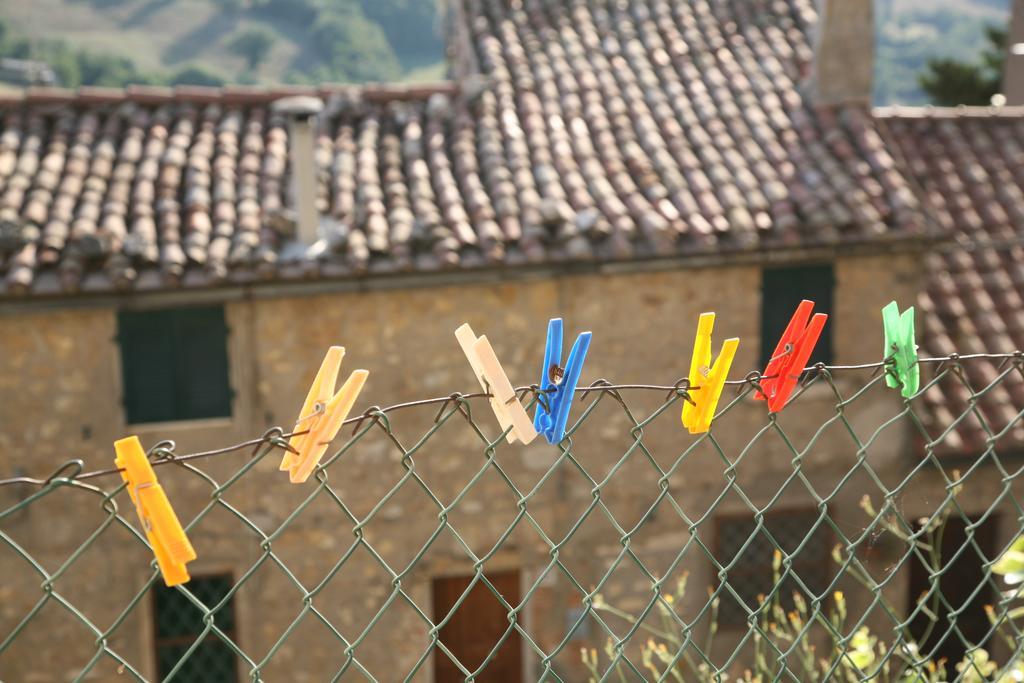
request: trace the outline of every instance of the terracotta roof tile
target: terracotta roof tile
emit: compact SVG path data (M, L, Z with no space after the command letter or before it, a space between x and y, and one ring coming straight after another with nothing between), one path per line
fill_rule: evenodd
M928 230L917 195L905 181L867 110L814 108L799 94L812 54L807 35L815 19L813 0L678 3L660 0L597 4L583 0L463 0L454 16L465 18L450 49L457 63L478 64L481 74L464 73L461 89L454 84L293 87L131 87L124 91L88 87L77 93L35 88L15 102L0 102L0 218L18 226L18 239L0 253L6 293L32 293L36 277L54 268L65 290L156 286L142 275L155 268L162 286L202 286L246 279L505 265L570 260L607 260L921 236ZM287 121L268 107L274 100L297 93L326 99L316 138L317 200L327 238L312 250L292 242ZM1000 207L949 206L956 222L996 223L1021 214L1012 190L1000 189ZM961 182L998 184L1012 170L977 164ZM990 142L1012 150L1013 139Z
M919 303L927 322L920 342L925 353L936 356L960 353L1011 352L1024 349L1024 202L1024 153L1024 108L961 108L957 109L881 109L875 113L882 134L903 161L904 168L921 189L931 215L952 231L952 248L929 257L928 268L934 275ZM988 428L997 434L1010 426L996 447L1024 447L1024 428L1018 416L1024 403L1024 376L1012 370L997 382L1005 370L986 363L966 363L963 381L950 380L932 389L926 398L933 407L933 418L943 425L940 409L959 415L969 409L972 392L984 392L977 404ZM972 415L945 446L982 451L987 435L978 418Z

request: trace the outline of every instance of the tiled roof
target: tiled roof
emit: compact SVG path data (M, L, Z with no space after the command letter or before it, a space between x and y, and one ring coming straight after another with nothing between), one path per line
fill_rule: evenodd
M799 93L813 56L806 31L815 20L814 0L639 0L599 3L588 0L464 0L457 4L451 51L457 66L474 65L477 75L460 68L461 92L449 87L320 89L328 104L317 142L321 213L328 217L326 239L309 251L289 243L292 224L279 216L289 201L287 121L269 109L269 100L290 93L242 89L30 91L26 97L0 103L0 295L215 285L262 278L337 277L369 272L508 266L569 260L618 260L779 247L832 245L920 237L930 232L915 195L898 170L866 108L813 108Z
M951 248L929 255L930 284L919 300L925 326L921 339L922 352L937 357L952 354L1011 352L1024 349L1024 108L964 109L886 109L875 112L881 130L908 174L919 187L930 214L954 235ZM1024 377L1014 371L978 398L978 408L995 432L1001 432L1018 414L1024 404ZM925 395L937 424L947 424L969 409L970 392L962 382L949 381ZM976 417L969 417L946 442L954 450L982 451L987 436ZM995 380L1000 369L994 364L967 362L966 377L973 390L980 392ZM998 443L1024 446L1024 426L1019 422Z

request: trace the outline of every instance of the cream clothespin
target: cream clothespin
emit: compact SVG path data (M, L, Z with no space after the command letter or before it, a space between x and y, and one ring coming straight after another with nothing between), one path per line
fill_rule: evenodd
M538 435L532 421L520 403L517 395L486 336L477 337L468 324L464 324L455 331L455 335L463 350L483 390L491 395L490 403L502 429L508 431L506 438L509 443L513 443L517 439L527 445Z
M120 469L123 480L127 482L129 495L136 509L147 538L152 548L165 583L169 587L185 583L190 580L185 563L195 560L197 556L149 462L137 436L132 436L115 441L115 465Z
M291 437L289 445L295 452L286 452L279 469L290 471L290 483L301 483L306 481L319 463L329 445L334 439L352 408L369 374L367 370L361 369L353 371L339 391L334 393L335 382L346 350L339 346L332 346L328 351L310 389L294 428L293 432L308 432Z

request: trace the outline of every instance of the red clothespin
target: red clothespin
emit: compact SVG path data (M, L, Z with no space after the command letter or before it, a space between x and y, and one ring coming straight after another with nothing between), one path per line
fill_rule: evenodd
M755 393L757 400L767 400L770 414L781 411L792 393L819 338L827 319L827 314L819 313L811 317L814 306L814 301L802 300L783 334L763 374L761 382L761 391Z

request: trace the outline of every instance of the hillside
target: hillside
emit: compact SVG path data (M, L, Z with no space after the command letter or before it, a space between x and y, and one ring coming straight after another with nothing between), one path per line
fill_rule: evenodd
M34 0L0 3L0 20L6 25L4 55L50 61L66 86L92 81L104 85L121 85L123 81L170 82L231 82L254 83L357 82L372 80L425 80L443 77L443 48L436 0ZM114 63L117 67L80 68L77 79L65 62Z
M0 55L42 60L53 66L61 83L68 86L87 84L119 86L129 82L218 84L225 82L270 84L280 83L350 82L439 79L445 75L438 0L26 0L0 3ZM984 45L983 27L1006 22L1009 0L877 0L877 52L875 100L878 104L926 104L916 79L930 56L974 60Z

